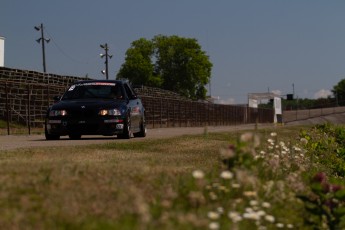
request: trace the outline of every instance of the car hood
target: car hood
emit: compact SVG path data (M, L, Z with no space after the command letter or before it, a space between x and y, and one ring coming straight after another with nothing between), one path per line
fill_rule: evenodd
M91 109L91 110L96 109L98 110L101 109L122 108L126 106L126 105L125 101L120 100L120 101L101 99L80 99L76 100L63 100L59 101L53 105L52 104L51 109L58 110L67 109L76 109L80 108Z

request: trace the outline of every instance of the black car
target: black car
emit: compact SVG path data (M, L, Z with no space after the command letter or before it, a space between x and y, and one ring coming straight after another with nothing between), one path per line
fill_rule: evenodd
M99 135L110 136L117 135L117 137L126 139L131 138L132 133L134 137L146 137L145 115L145 111L141 101L127 81L117 80L113 81L109 80L90 80L88 81L80 81L70 86L66 92L60 97L55 97L56 101L53 105L49 107L46 115L45 126L45 136L47 140L57 140L62 136L67 135L72 139L80 139L82 135Z

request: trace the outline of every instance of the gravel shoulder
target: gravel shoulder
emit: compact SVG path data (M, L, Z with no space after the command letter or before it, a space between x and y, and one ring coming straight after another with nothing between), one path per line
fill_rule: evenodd
M161 139L178 136L196 134L202 134L206 132L232 132L242 130L255 130L255 124L246 124L248 125L228 126L219 126L197 127L166 128L148 129L146 138L133 138L126 140L117 139L116 136L111 137L97 136L84 136L79 140L70 140L67 135L60 138L62 139L55 141L46 141L44 135L0 135L0 151L9 150L13 150L21 148L40 147L74 146L86 145L95 144L102 144L112 142L128 142L141 141L147 139ZM273 124L259 124L257 128L271 128L278 127Z

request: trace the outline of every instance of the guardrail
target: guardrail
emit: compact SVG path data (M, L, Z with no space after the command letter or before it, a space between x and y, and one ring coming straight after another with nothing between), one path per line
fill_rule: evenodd
M345 113L345 107L343 106L338 106L340 107L321 108L305 109L295 110L283 111L283 122L286 123L300 120L304 120L334 114L338 114Z

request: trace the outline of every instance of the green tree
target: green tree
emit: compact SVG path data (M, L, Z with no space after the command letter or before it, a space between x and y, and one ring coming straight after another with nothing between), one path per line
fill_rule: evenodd
M332 92L336 98L340 106L341 105L345 105L345 79L342 79L338 84L334 86Z
M209 58L198 43L196 39L177 37L179 36L167 36L159 35L154 37L151 41L142 38L133 42L131 48L127 49L125 62L122 66L117 76L119 78L127 78L134 84L141 84L151 86L160 87L164 89L173 91L192 99L205 99L207 91L205 87L210 81L212 65Z
M159 87L161 84L160 79L154 76L154 66L151 62L154 50L153 43L150 41L142 38L131 43L131 47L126 51L126 55L125 62L122 66L117 76L118 79L125 78L130 80L133 84L144 85Z

